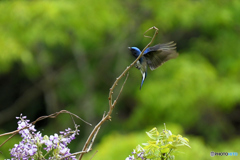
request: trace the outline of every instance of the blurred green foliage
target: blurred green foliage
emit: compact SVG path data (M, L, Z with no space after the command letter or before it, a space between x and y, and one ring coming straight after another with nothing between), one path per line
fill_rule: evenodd
M238 152L240 125L239 115L240 111L240 43L239 39L240 27L240 0L211 0L177 0L173 1L157 0L150 1L124 0L104 0L100 2L96 0L83 1L0 1L0 8L1 12L0 21L0 116L1 134L17 128L15 117L22 113L32 120L40 116L53 113L62 109L66 109L80 116L94 125L100 120L104 112L108 110L108 91L115 79L133 60L127 48L129 46L136 46L143 49L150 39L143 37L143 33L150 27L155 26L159 28L159 33L154 43L177 42L179 57L168 62L153 72L150 71L141 91L139 91L141 76L137 69L131 69L129 77L118 103L113 113L111 122L103 125L96 140L99 152L95 155L105 159L123 159L127 157L135 146L144 141L145 128L151 128L163 123L174 124L170 131L180 127L189 138L191 147L180 159L210 159L210 151L223 152ZM62 114L59 118L40 122L38 126L50 134L73 125L70 117ZM81 150L83 144L92 128L81 122L76 122L81 124L80 135L72 146L72 152ZM0 149L4 158L9 158L9 146L5 145ZM132 134L126 135L134 130Z

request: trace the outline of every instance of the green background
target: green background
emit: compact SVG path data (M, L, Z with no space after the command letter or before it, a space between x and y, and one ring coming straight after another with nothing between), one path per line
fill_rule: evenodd
M179 57L166 63L158 69L148 72L148 77L140 91L141 73L135 67L130 70L127 82L112 115L112 120L105 123L102 127L93 146L93 151L85 155L83 159L89 159L94 155L93 159L125 159L137 145L148 141L145 132L157 126L158 130L163 130L163 122L175 134L181 134L189 139L191 148L182 148L180 152L175 154L177 159L239 159L239 157L210 157L210 152L240 152L239 146L240 142L240 45L240 0L175 0L171 1L161 0L144 1L132 0L90 0L86 1L0 1L0 8L0 108L0 133L10 132L17 128L17 120L14 118L22 113L32 121L41 116L50 114L64 109L72 112L94 125L98 123L105 111L108 111L108 92L116 78L134 59L130 54L127 47L136 46L143 49L151 39L143 37L145 31L153 26L159 27L159 32L153 44L175 41L178 47ZM45 134L53 134L68 127L74 128L70 115L63 114L55 119L48 119L37 123L36 128ZM81 133L70 145L71 153L80 151L93 127L89 126L80 120L75 120L80 126ZM16 136L0 148L0 158L10 158L9 150L21 138ZM118 92L123 81L122 79L114 95ZM9 137L0 137L1 143ZM153 31L146 33L151 36Z

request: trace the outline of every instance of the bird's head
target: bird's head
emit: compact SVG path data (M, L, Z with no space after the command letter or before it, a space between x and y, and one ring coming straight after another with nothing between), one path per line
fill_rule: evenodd
M139 49L136 47L128 47L128 48L131 52L134 57L137 58L140 54L141 53L140 49Z

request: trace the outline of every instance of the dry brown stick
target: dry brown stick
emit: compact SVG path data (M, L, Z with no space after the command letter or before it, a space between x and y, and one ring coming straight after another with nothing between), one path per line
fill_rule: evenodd
M110 88L108 100L109 100L109 110L106 116L102 118L102 119L94 128L90 134L82 150L82 151L86 151L87 148L91 140L95 134L99 129L98 128L107 120L111 119L111 115L114 108L117 102L118 97L122 90L122 88L118 95L116 99L113 104L112 97L113 91L121 78L126 75L130 68L134 66L134 65L140 58L143 54L146 49L151 45L156 36L158 32L158 27L157 29L154 25L153 27L149 28L144 34L150 30L153 29L155 29L155 32L151 40L142 51L141 53L135 61L130 64L131 65L127 67L117 79L116 77L116 79L111 88ZM85 152L84 152L80 154L79 160L81 160ZM122 86L123 89L125 82ZM126 83L126 80L125 81Z

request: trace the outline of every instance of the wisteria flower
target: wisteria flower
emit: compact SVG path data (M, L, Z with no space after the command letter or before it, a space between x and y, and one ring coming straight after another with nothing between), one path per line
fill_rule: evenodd
M28 117L20 115L20 117L16 117L16 119L20 120L18 122L18 127L19 133L23 139L11 149L10 150L11 156L15 159L21 159L25 160L30 159L57 159L72 160L76 160L76 156L69 156L71 155L70 150L67 146L74 138L75 140L75 136L80 134L78 133L80 132L77 128L80 126L76 126L76 130L72 130L69 128L64 131L61 131L60 134L56 134L48 136L47 135L43 136L41 132L36 130L34 125L30 123L29 124L30 120L25 119ZM44 156L43 153L44 149L46 154Z

